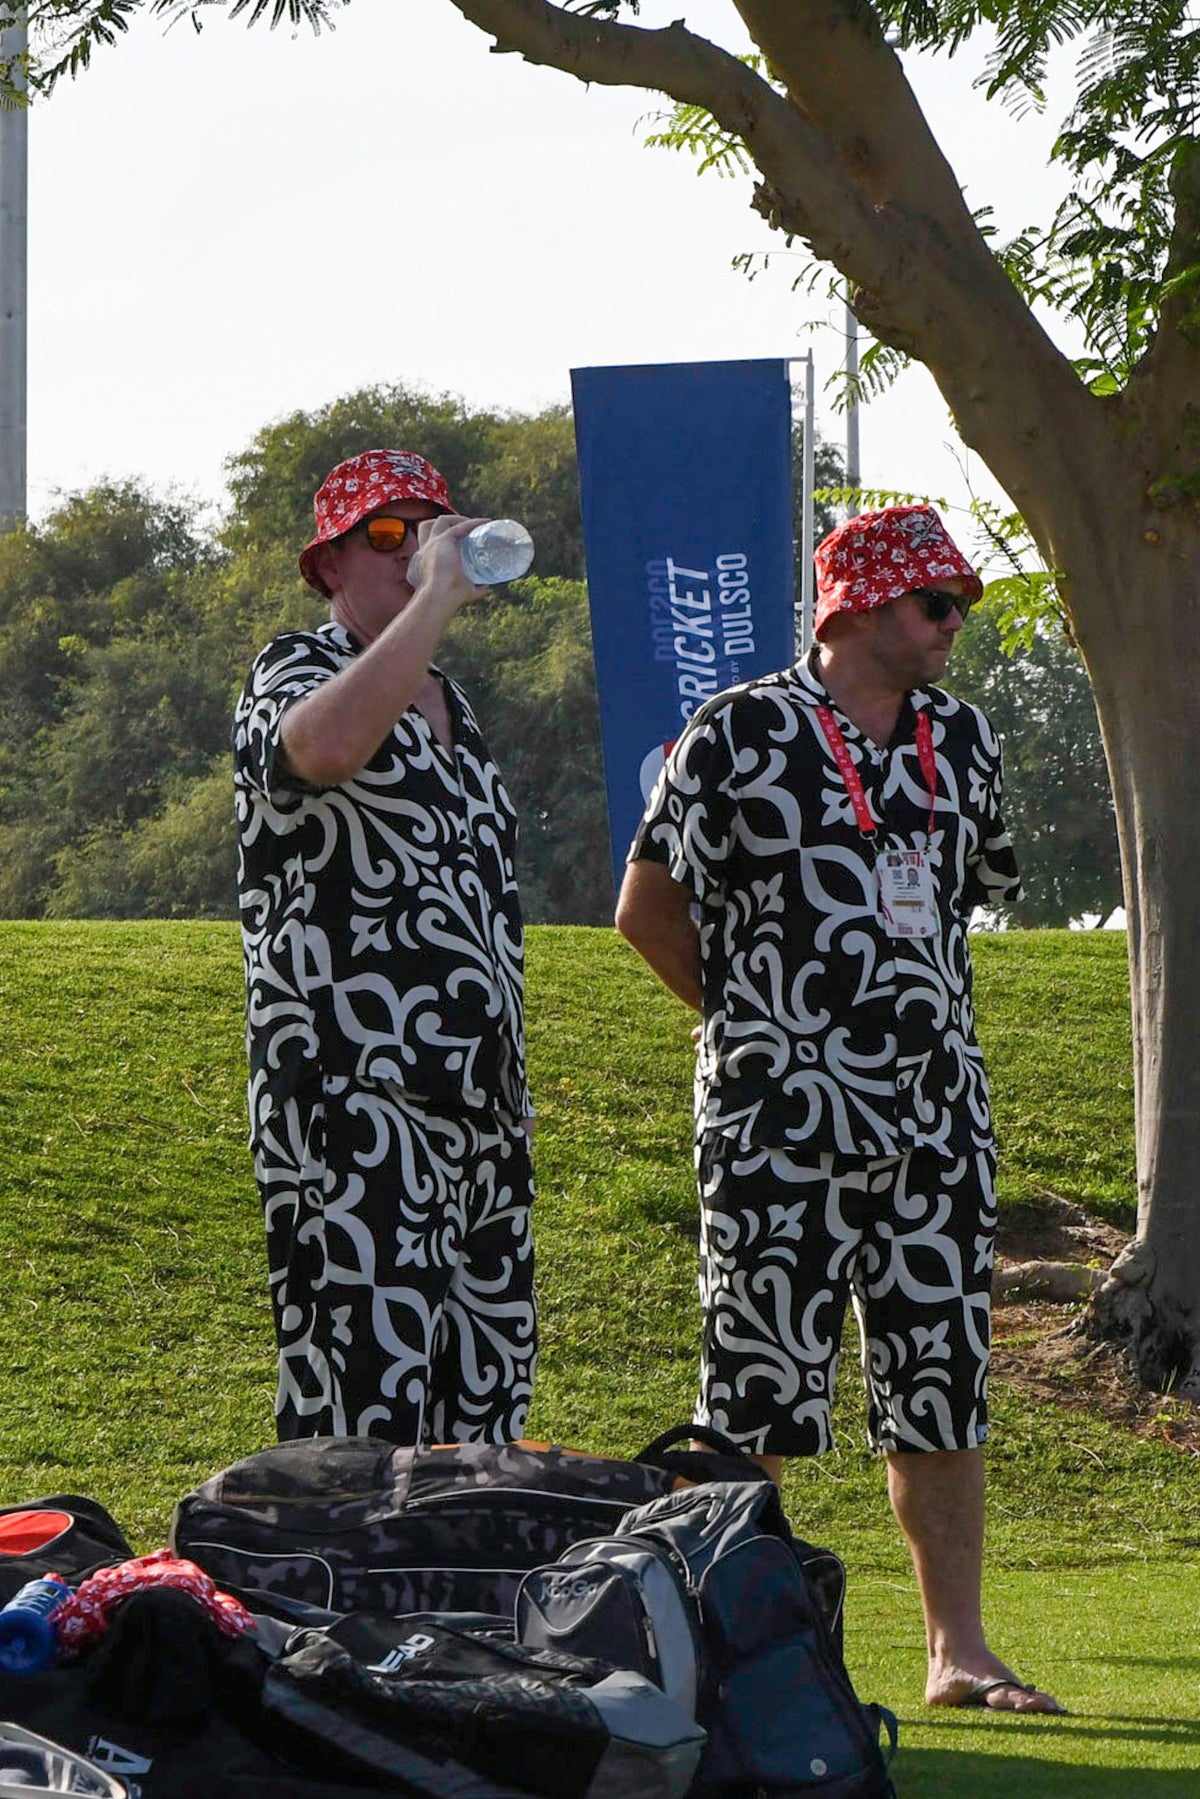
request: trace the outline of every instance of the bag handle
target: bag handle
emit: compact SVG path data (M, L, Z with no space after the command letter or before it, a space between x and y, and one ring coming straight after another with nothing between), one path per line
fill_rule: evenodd
M689 1451L675 1451L675 1445L687 1442L702 1443L709 1449L734 1460L744 1468L746 1478L770 1478L758 1463L754 1462L741 1445L715 1427L697 1423L688 1423L672 1427L660 1434L633 1459L640 1463L647 1463L683 1473L687 1471Z

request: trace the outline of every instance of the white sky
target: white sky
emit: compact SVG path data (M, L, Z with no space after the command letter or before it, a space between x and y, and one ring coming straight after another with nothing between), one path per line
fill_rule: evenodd
M791 294L783 260L751 283L729 267L735 253L783 245L749 209L750 182L698 178L688 159L640 145L656 98L634 90L586 89L567 76L489 53L488 41L445 0L355 0L328 36L231 24L216 7L204 34L144 18L84 75L35 107L30 120L30 512L42 515L56 494L107 476L135 476L221 499L223 460L270 420L374 382L418 383L480 405L527 410L568 398L572 365L814 354L822 381L842 356L840 333L807 327L826 302ZM970 92L973 63L923 67L917 89L974 205L993 204L1003 231L1045 214L1062 178L1045 174L1056 114L1018 121ZM916 372L861 418L863 481L964 500L946 409L927 376ZM736 50L746 44L729 0L644 0L641 22L657 26L684 12L689 25ZM844 428L821 400L817 428L839 440ZM977 461L970 473L978 492L996 492Z

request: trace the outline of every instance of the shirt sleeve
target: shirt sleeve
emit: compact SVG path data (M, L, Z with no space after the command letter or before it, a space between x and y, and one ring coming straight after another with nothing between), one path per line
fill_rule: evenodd
M735 759L731 741L731 718L728 704L719 701L710 703L693 717L672 749L657 782L627 858L658 862L702 904L720 900L724 892L727 863L733 846L737 806L734 784Z
M1002 815L1003 768L1001 743L989 723L980 713L982 731L972 774L973 796L980 808L978 848L968 862L964 890L964 901L967 910L1019 901L1024 895L1013 844Z
M282 723L288 708L338 673L341 665L331 649L309 633L287 633L275 639L257 656L236 709L233 738L236 775L272 801L292 799L321 790L282 767L280 756Z

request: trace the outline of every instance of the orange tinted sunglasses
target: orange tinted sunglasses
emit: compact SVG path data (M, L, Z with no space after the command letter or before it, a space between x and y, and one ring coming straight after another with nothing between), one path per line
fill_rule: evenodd
M391 553L400 549L409 539L411 534L415 538L419 522L391 516L380 516L365 521L363 527L370 547L380 553Z

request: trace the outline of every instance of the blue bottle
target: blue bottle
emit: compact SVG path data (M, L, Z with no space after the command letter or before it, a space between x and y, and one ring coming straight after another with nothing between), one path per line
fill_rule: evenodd
M0 1611L0 1669L12 1673L31 1673L44 1671L54 1666L57 1656L57 1646L53 1618L72 1589L56 1574L28 1581Z

